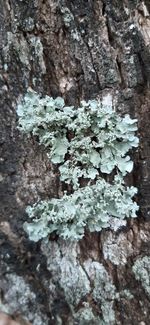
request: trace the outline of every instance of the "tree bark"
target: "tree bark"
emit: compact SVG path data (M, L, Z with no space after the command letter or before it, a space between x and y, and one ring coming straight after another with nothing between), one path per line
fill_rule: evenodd
M149 259L150 171L150 139L149 135L150 119L150 92L149 87L150 65L150 4L148 0L61 0L1 0L0 25L0 78L1 136L0 140L1 156L0 161L1 171L0 175L1 197L0 239L1 250L0 283L1 292L0 310L13 316L17 323L30 322L34 325L73 324L138 324L142 325L150 323L150 270ZM39 147L36 139L24 137L17 129L16 103L26 93L28 86L43 95L62 96L69 105L77 105L83 100L98 98L111 101L119 112L130 114L138 119L140 146L133 154L134 170L127 182L138 187L138 202L140 209L138 218L130 221L115 232L104 230L100 233L88 233L79 243L69 243L59 239L49 238L48 242L43 241L36 244L29 240L23 230L23 224L27 217L25 210L26 206L40 199L57 197L61 189L59 180L55 174L43 148ZM139 266L137 274L133 269L138 260Z

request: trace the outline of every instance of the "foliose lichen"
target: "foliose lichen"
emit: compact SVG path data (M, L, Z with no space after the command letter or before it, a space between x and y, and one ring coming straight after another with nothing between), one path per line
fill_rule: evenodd
M55 231L59 236L65 239L80 239L84 236L85 226L90 232L99 231L103 228L111 228L111 223L109 222L111 217L124 219L126 217L136 217L136 212L138 208L136 203L132 201L132 198L136 192L135 187L125 188L120 179L116 176L114 184L109 184L103 179L99 179L96 184L79 189L70 195L65 195L59 199L54 198L48 201L43 201L28 207L26 211L33 222L29 223L25 222L24 227L28 234L31 240L36 241L47 236Z
M27 213L34 222L25 224L25 228L31 239L36 241L44 237L53 232L64 238L79 239L83 237L85 227L91 231L100 231L102 228L111 227L110 218L116 218L135 217L139 206L131 200L137 191L134 187L126 188L123 181L123 177L133 169L133 163L127 153L131 148L138 146L138 139L134 134L137 129L136 119L131 119L128 114L123 117L117 114L111 106L107 106L96 100L92 100L87 102L83 101L78 109L73 106L65 106L63 98L59 97L55 99L48 96L42 98L35 92L29 91L22 102L18 106L17 112L19 117L19 129L23 132L29 134L35 135L39 138L39 143L45 146L48 156L52 163L58 166L61 181L71 185L74 193L70 195L64 194L64 198L53 199L41 202L27 208ZM101 173L108 174L112 173L116 174L111 184L107 182L101 177ZM80 179L85 180L87 186L82 189ZM91 186L91 181L96 183Z
M126 154L132 147L138 147L138 139L134 134L137 129L136 119L131 119L128 114L123 117L119 115L110 107L101 104L101 102L94 100L88 102L82 101L81 107L77 108L73 106L65 106L63 98L59 97L55 99L48 96L41 98L39 94L29 91L25 97L23 102L18 105L17 113L19 117L20 130L25 133L36 135L39 139L39 143L45 145L50 160L55 164L61 164L59 168L61 180L73 184L74 189L80 187L79 178L84 178L95 179L99 172L109 174L116 168L124 175L132 170L134 164ZM66 154L70 157L66 160Z

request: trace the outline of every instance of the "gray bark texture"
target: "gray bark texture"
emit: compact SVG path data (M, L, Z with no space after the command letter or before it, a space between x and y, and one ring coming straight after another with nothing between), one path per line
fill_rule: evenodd
M0 0L0 106L1 110L0 129L0 147L1 151L0 166L1 209L0 226L0 325L8 324L57 325L108 325L150 324L150 266L149 247L150 185L150 91L149 87L150 69L150 4L149 0ZM36 243L31 242L23 230L23 224L27 218L25 211L26 206L40 199L56 197L61 190L59 179L55 174L43 148L39 146L35 138L29 139L18 131L17 126L16 105L26 92L28 86L43 95L47 94L53 97L62 96L67 104L78 105L81 100L111 98L118 112L127 113L138 119L140 146L134 153L134 171L127 181L139 188L137 200L140 207L139 218L128 221L127 225L114 232L107 230L97 233L87 233L85 237L77 243L69 243L51 236L47 244L43 241ZM10 315L7 321L5 313Z

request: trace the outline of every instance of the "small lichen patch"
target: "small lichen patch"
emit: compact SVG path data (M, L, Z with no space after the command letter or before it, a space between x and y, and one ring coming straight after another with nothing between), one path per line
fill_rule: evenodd
M8 32L7 35L8 44L7 49L5 48L6 51L8 51L10 46L11 46L15 49L22 64L29 68L30 67L29 52L29 47L27 42L25 38L21 35L17 36L18 35L11 33L13 32Z
M140 237L140 239L144 242L148 242L149 240L149 224L145 223L144 227L145 225L145 229L143 230L142 228L139 233Z
M66 301L67 301L71 308L77 306L81 299L83 299L90 291L90 283L88 278L84 270L80 264L77 258L77 253L79 249L78 244L72 242L67 244L61 240L57 242L50 242L48 243L42 242L42 249L43 253L47 256L47 264L48 270L54 275L54 280L58 282L61 288L63 289Z
M115 265L124 265L127 263L127 259L132 253L133 252L132 245L127 239L125 234L121 233L117 238L115 234L110 233L107 237L107 238L104 242L103 246L103 250L104 258L109 260Z
M93 285L93 290L92 294L93 298L100 308L102 312L102 316L103 318L104 324L108 324L112 325L115 324L115 313L113 307L114 301L116 298L116 289L111 279L103 265L97 262L91 262L91 260L87 260L84 264L86 270L91 280L93 279L94 287Z
M123 298L127 300L130 300L134 298L134 295L127 289L123 289L125 290L120 291L118 295L118 300L119 300Z
M92 309L89 305L89 303L84 303L84 307L80 308L78 312L76 313L74 313L74 317L76 322L78 322L78 324L83 325L103 325L101 324L105 325L102 322L102 321L99 317L94 315Z
M90 283L88 279L86 274L80 265L76 265L76 267L72 264L67 261L62 261L62 265L61 269L62 275L60 280L60 284L64 291L67 302L72 305L75 306L79 303L81 299L85 297L90 291Z
M34 28L35 27L35 23L33 18L31 17L29 17L25 19L23 24L24 26L24 30L27 31L31 32Z
M0 310L6 312L10 314L22 314L25 318L27 320L32 322L32 325L48 325L48 320L46 316L42 314L37 306L36 297L35 292L31 291L30 286L26 283L22 277L17 275L18 274L11 273L13 274L7 274L0 283L0 287L3 291L3 298L1 302L0 303Z
M145 256L145 257L137 259L132 268L134 274L136 279L140 281L142 286L147 294L150 296L150 258L149 256Z
M70 9L64 6L61 6L60 8L64 22L66 27L70 27L71 22L74 22L74 17L70 10L68 10Z
M34 54L38 61L42 74L45 74L46 72L46 68L44 59L43 54L43 46L39 37L35 36L32 36L30 39L31 45L32 45L34 50Z
M4 181L4 177L0 172L0 182L3 182Z

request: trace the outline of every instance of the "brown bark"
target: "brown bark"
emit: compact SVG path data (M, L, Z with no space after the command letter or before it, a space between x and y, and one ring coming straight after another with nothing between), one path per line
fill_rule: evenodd
M0 79L1 135L0 144L2 153L0 158L1 170L0 177L1 185L1 224L0 229L1 259L0 276L1 294L0 309L11 314L20 314L34 325L48 324L150 324L149 314L150 304L147 292L141 281L136 280L132 267L136 260L149 254L150 176L150 140L149 136L150 118L150 95L149 86L150 64L150 1L130 0L61 0L0 0L1 5L0 22ZM103 98L108 95L112 97L114 105L122 113L127 112L138 118L140 145L134 156L135 166L132 175L128 181L139 188L138 201L141 208L138 219L129 221L127 226L114 233L108 230L93 234L88 234L76 245L50 239L48 244L30 242L23 230L23 223L26 219L25 207L41 198L57 197L60 190L59 181L54 173L43 149L39 147L35 139L28 139L20 134L17 128L16 108L17 102L25 93L28 87L32 87L35 91L55 97L58 95L63 96L67 104L77 105L82 99ZM102 264L105 269L106 283L113 284L119 298L108 296L106 286L98 280L103 297L96 300L93 299L94 279ZM86 310L86 302L94 315L86 321L80 314ZM124 290L129 290L133 297L129 300ZM105 314L114 313L115 319L107 318ZM71 293L74 300L70 298Z

